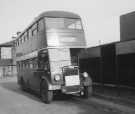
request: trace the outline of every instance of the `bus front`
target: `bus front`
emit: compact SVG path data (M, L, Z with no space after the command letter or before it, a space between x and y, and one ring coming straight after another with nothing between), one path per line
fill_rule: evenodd
M88 88L90 84L90 80L88 75L86 72L82 73L80 73L79 68L78 54L81 49L86 47L86 44L84 36L84 32L80 18L54 18L46 17L45 19L46 33L48 49L49 59L50 65L51 79L54 89L60 89L63 93L70 94L75 93L79 93L84 96L88 97L88 93L89 89Z

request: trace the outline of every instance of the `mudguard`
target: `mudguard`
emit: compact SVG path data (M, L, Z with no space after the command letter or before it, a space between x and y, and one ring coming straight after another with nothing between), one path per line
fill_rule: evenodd
M61 86L59 85L52 85L48 80L46 77L42 77L42 79L41 84L43 80L44 81L45 81L47 85L47 89L50 90L56 90L61 89Z
M43 81L45 81L47 86L46 88L49 89L49 87L50 83L46 77L42 76L42 79L40 84L42 84Z

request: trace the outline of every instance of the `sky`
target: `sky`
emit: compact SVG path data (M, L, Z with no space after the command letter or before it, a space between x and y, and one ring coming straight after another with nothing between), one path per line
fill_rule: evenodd
M85 31L85 35L88 47L96 46L96 45L109 43L117 41L121 40L120 39L120 31L119 16L123 14L135 11L135 0L0 0L0 44L11 40L13 35L14 37L18 31L23 31L33 20L36 17L41 13L45 11L54 10L61 10L73 12L78 14L82 17L83 25Z

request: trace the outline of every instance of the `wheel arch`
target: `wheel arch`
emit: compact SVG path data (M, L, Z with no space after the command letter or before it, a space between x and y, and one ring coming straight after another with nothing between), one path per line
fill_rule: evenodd
M42 77L40 84L40 93L41 91L42 88L41 88L44 81L46 83L47 87L48 90L49 88L50 83L46 77Z

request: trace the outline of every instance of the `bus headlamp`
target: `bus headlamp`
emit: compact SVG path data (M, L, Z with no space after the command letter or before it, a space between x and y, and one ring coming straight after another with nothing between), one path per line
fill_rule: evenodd
M88 73L86 72L84 72L83 75L86 79L88 77Z
M58 81L60 80L60 75L58 74L57 73L54 77L55 80Z

